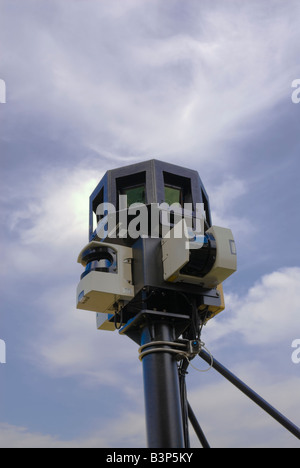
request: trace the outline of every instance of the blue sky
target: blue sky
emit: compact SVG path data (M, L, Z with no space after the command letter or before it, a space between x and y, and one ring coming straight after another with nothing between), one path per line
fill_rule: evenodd
M0 104L1 212L1 293L0 338L6 341L7 363L0 365L0 447L142 447L146 445L142 372L136 345L118 334L96 331L94 314L75 310L75 294L82 268L76 264L77 255L88 240L88 197L107 169L154 158L198 170L210 197L213 223L233 229L238 249L238 272L224 283L227 310L208 324L203 333L205 343L215 356L294 422L300 426L300 366L291 361L293 339L300 339L300 310L299 189L300 106L292 102L292 82L300 77L299 50L299 1L175 0L63 0L0 0L0 78L6 82L6 104ZM191 368L188 378L189 399L212 447L299 447L298 441L212 370L204 375Z

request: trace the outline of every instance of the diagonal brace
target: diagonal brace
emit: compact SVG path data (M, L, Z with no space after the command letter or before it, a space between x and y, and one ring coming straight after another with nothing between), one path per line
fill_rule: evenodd
M290 432L296 437L300 440L300 428L298 427L283 415L255 392L227 369L219 362L214 358L212 363L212 357L207 352L202 349L199 354L200 357L208 363L223 376L246 395L259 406Z

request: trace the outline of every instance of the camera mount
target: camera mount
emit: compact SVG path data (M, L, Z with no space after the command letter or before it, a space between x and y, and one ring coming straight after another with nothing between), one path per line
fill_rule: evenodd
M120 334L127 336L139 345L139 356L143 366L148 446L152 448L180 448L189 447L188 418L204 448L210 446L187 400L185 378L189 364L198 355L228 379L230 373L205 352L201 337L202 326L225 309L223 282L237 270L237 253L232 230L212 225L209 198L197 171L154 160L108 171L95 189L90 198L89 229L89 242L79 254L78 261L85 268L77 288L77 309L96 312L97 329L112 331L118 329ZM267 403L261 404L260 398L248 387L245 393L300 439L300 430ZM246 386L231 374L229 380L244 392Z

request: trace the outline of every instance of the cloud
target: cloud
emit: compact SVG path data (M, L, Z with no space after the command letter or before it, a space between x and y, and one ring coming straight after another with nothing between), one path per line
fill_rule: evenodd
M32 431L28 428L0 422L0 448L97 448L144 447L146 442L144 416L141 411L140 413L123 410L116 418L106 422L105 426L95 427L92 432L69 440L57 436L36 431Z
M180 10L179 3L166 6L156 1L144 3L133 1L127 3L116 1L113 6L93 4L93 8L87 8L79 1L70 9L67 2L54 2L50 10L51 21L47 23L44 11L38 10L36 16L29 16L31 35L27 33L27 23L15 17L14 22L18 28L18 63L24 77L22 86L9 86L15 103L27 111L30 106L30 119L47 119L47 132L53 139L63 131L84 146L100 154L115 158L144 158L159 156L179 161L188 154L197 162L213 158L222 149L223 155L231 158L224 147L225 142L261 129L266 123L276 120L275 105L290 95L291 76L295 78L297 19L298 4L294 2L283 8L277 2L271 12L260 2L236 7L236 1L226 2L226 8L220 3L213 9L205 3L191 2L190 10L184 8L185 22L179 21ZM13 31L4 30L6 39L14 43ZM4 63L10 68L11 54L7 50ZM28 62L21 59L28 47L31 51ZM78 30L79 17L82 31L84 27L87 34L80 34Z
M132 385L128 376L134 379L140 376L141 366L139 366L137 345L127 338L121 336L116 332L102 332L96 329L96 313L76 310L76 284L65 284L60 287L50 288L39 296L37 306L44 309L43 321L48 325L42 327L41 333L36 339L34 343L28 344L28 359L39 368L53 376L65 377L70 376L83 377L83 385L111 386L117 389L122 388L123 395L130 395L132 391Z
M256 229L253 223L245 216L235 216L235 207L243 202L243 197L249 193L249 185L245 180L238 178L232 176L234 175L226 174L222 182L218 181L209 191L210 195L210 203L212 215L212 219L213 225L229 227L232 231L236 241L240 240L243 242L255 233Z
M34 245L45 244L57 247L66 246L71 240L73 243L75 238L87 229L88 225L89 196L101 178L102 174L99 174L99 180L95 178L94 172L90 169L81 169L76 167L71 169L61 169L51 170L43 174L34 187L30 187L33 200L23 204L20 209L16 209L11 215L10 226L11 230L17 232L23 245Z
M36 448L40 447L57 448L61 447L62 445L58 439L54 437L48 435L44 435L40 433L31 433L28 429L24 427L20 427L5 423L0 423L0 448Z
M232 447L298 448L298 441L285 430L276 422L230 384L224 380L206 383L202 382L200 388L198 384L188 391L188 399L202 427L209 442L213 448ZM22 427L0 422L0 447L5 448L92 448L103 447L107 448L122 447L145 447L146 443L145 424L145 418L143 409L139 407L135 411L121 410L116 417L112 417L108 422L96 421L92 431L70 439L36 431L32 431L27 427ZM242 377L246 373L255 389L259 389L260 393L286 414L293 418L298 412L298 398L299 378L291 378L275 383L261 366L254 366L248 363L244 363ZM200 445L191 427L190 432L192 447L197 449Z
M54 168L42 173L39 177L30 182L30 191L28 185L20 183L18 191L13 193L12 198L3 199L2 210L6 220L6 248L3 252L3 262L15 277L19 275L36 275L41 272L45 281L49 281L49 277L58 278L62 281L63 275L69 275L76 270L77 257L84 244L88 242L89 210L89 197L104 173L95 169L85 169L77 165L69 169ZM8 188L8 193L13 189Z
M223 313L227 314L226 321L214 321L211 325L211 332L210 337L213 341L218 340L227 335L238 333L243 339L245 343L252 345L260 345L265 346L286 343L289 347L291 339L300 333L300 320L298 298L298 292L300 285L300 267L294 267L292 268L284 268L269 274L265 275L254 284L245 295L229 294L226 299L227 306L228 310Z

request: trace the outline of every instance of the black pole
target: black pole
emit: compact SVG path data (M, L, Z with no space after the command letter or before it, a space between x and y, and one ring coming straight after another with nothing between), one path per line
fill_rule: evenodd
M234 385L265 411L295 436L300 440L300 429L283 415L262 398L255 392L243 382L239 379L214 358L207 353L203 350L200 351L199 356L212 366L217 371Z
M162 345L161 342L174 342L174 337L173 326L165 321L161 322L155 322L144 327L142 331L141 344L144 345L152 342L160 342L160 351L147 353L142 359L143 365L146 420L148 443L148 448L185 448L179 384L179 380L176 356L174 353L168 352L168 345ZM159 348L153 343L153 348L147 345L147 352ZM162 348L166 348L166 352L161 351Z

